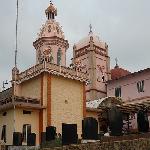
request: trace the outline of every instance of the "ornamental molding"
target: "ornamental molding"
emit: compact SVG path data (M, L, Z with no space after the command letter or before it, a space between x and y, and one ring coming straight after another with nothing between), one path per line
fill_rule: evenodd
M88 83L89 81L88 76L84 73L77 70L76 71L73 69L68 68L63 66L57 66L57 65L44 62L41 64L39 64L32 67L17 75L17 79L16 83L19 84L23 82L27 81L39 75L44 72L47 72L51 74L59 76L64 76L62 77L67 78L80 81L80 82L84 82Z
M56 36L52 36L54 37L44 37L40 38L34 42L33 41L33 46L37 49L41 48L44 44L45 45L49 46L56 45L61 47L67 49L69 48L69 44L68 41L63 39Z
M75 50L75 58L81 57L82 56L88 54L88 52L92 51L99 55L107 57L106 49L104 49L98 46L94 45L93 44L93 48L91 50L90 45L89 45L87 46L86 46L82 48Z

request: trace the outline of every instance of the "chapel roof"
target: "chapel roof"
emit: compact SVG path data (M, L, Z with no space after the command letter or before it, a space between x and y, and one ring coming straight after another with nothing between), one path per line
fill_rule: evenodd
M86 37L82 39L78 42L75 44L77 50L84 47L89 45L91 40L92 42L93 40L94 45L95 45L103 49L106 49L106 43L100 40L99 36L96 35L92 32L91 31L88 35L87 37L86 35Z
M127 74L131 74L131 72L129 72L129 71L122 68L117 65L113 68L115 69L111 69L111 80L119 79L119 78L129 75Z

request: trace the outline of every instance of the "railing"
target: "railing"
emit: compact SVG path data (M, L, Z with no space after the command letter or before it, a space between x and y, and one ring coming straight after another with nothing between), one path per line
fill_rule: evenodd
M23 103L36 104L40 104L40 100L31 98L28 98L15 96L14 98L14 102L17 103Z
M5 91L0 92L0 101L2 101L6 99L8 99L12 96L13 90L12 92L12 88L8 88L10 89L6 89Z
M21 105L19 104L24 105L35 106L35 107L39 106L37 107L41 107L41 104L39 99L30 98L22 97L14 96L16 97L10 96L11 97L7 98L6 99L1 101L0 99L0 109L4 109L4 105L5 107L9 107L10 105L10 107L14 105Z
M1 100L0 101L0 105L4 105L12 102L12 97L11 96L5 99Z
M27 70L23 72L18 75L18 83L22 82L40 74L41 72L46 71L53 74L58 75L59 75L73 79L79 80L82 81L86 81L84 82L88 81L88 78L86 74L82 72L76 71L73 69L67 67L55 65L56 64L52 64L44 62L42 63L44 64L39 64L30 68Z

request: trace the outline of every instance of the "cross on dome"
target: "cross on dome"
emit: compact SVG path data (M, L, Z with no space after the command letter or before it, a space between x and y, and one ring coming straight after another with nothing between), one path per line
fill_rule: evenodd
M89 34L92 33L92 25L90 24L89 26L90 30Z
M118 58L115 58L116 65L115 68L116 68L120 67L118 65Z

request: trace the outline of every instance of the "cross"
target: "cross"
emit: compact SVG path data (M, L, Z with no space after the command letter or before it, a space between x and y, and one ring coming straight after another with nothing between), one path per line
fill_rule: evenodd
M88 33L92 33L92 25L90 23L89 28L90 26L90 32Z
M115 58L116 66L117 68L118 64L118 60L119 59Z

